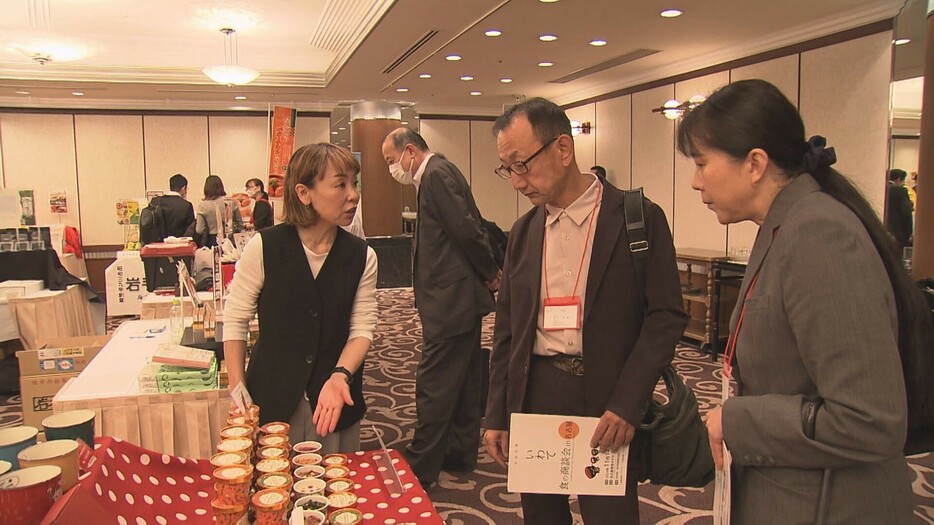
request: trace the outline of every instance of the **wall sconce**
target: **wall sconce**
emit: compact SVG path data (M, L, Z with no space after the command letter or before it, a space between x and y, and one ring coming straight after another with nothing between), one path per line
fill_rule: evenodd
M702 95L694 95L689 100L682 103L675 99L671 99L665 102L661 107L652 109L652 112L660 113L666 118L670 120L676 120L681 117L687 112L691 111L704 102L706 98Z
M592 129L592 123L588 122L571 121L571 126L572 136L576 136L580 134L590 134Z

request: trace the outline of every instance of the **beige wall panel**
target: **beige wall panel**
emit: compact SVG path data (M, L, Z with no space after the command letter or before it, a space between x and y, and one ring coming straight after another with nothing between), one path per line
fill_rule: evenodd
M889 31L803 53L801 63L800 109L808 136L821 135L827 138L828 145L834 147L838 161L834 167L853 181L870 201L877 213L881 214L884 202L886 169L888 165L889 119L892 32Z
M267 177L268 163L267 145L268 121L266 117L212 117L208 117L210 152L210 173L222 177L227 195L243 190L246 181L251 178L259 178L265 181ZM196 200L203 196L203 185L196 189L192 198Z
M420 133L427 143L430 150L437 153L441 153L459 169L467 180L471 182L470 121L464 120L443 120L427 119L420 122ZM418 168L414 165L413 172ZM403 166L406 170L409 166Z
M674 197L675 216L673 231L675 247L680 248L690 247L726 251L726 227L719 224L714 213L703 204L700 194L690 186L695 172L695 166L693 160L676 152L674 164L675 168ZM675 87L675 97L680 101L684 101L695 95L707 96L715 90L729 82L729 73L725 71L677 83Z
M204 181L208 174L208 116L143 116L146 175L146 190L169 191L169 177L177 173L183 174L189 180L189 191L188 198L196 208L201 201Z
M115 202L121 198L145 198L145 182L143 152L142 117L117 115L75 115L75 135L78 181L80 192L82 240L85 245L122 244L124 240L124 227L117 224Z
M512 187L510 182L503 180L492 171L501 164L498 156L495 139L492 133L493 121L470 121L471 164L473 171L471 190L481 213L485 218L494 222L502 229L506 231L510 230L517 217L517 193Z
M909 173L918 171L919 153L920 140L916 139L892 139L892 157L891 168L897 168L902 169Z
M574 137L575 147L575 156L579 167L581 171L589 171L589 168L595 164L595 159L596 133L599 129L593 128L590 134L579 134ZM566 111L569 120L581 122L589 122L593 125L595 124L596 116L595 104L587 104Z
M76 173L74 131L72 115L0 114L0 146L3 152L3 176L6 188L34 189L37 224L62 223L80 228L78 189ZM65 190L69 212L60 216L51 213L48 203L49 191ZM85 191L94 191L92 186Z
M767 81L778 87L791 102L797 105L798 91L798 70L799 54L788 56L731 70L730 74L732 83L741 80L760 78ZM758 226L750 220L742 223L728 225L728 251L734 249L751 248L758 232Z
M632 94L632 187L643 187L646 196L659 205L665 213L670 226L674 220L673 166L674 150L674 122L650 110L662 105L666 101L674 97L674 85L668 85Z
M295 150L307 144L330 142L329 121L328 117L297 117L295 133Z
M607 171L607 179L618 188L627 189L631 187L631 143L632 135L631 94L595 103L596 117L594 124L595 152L595 164L603 166Z
M787 56L730 70L730 81L735 82L740 80L761 79L769 82L778 87L791 102L797 105L798 101L798 68L799 54Z

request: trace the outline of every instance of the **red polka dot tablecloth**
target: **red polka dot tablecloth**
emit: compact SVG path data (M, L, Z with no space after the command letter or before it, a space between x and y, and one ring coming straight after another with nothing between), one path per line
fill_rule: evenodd
M444 524L443 520L438 514L426 493L417 480L410 467L396 450L390 450L390 459L398 473L404 489L404 493L393 495L387 486L395 481L385 481L379 470L384 469L379 460L384 453L380 451L362 451L348 454L348 466L351 470L350 477L355 483L355 493L358 497L356 509L364 514L364 524L385 525L400 525L406 523L416 523L420 525Z
M185 523L214 523L211 501L214 497L213 468L208 460L187 459L153 452L113 437L98 438L88 471L80 477L79 484L57 502L47 516L46 523L65 524L90 523L86 520L92 515L94 523L116 523L122 525L158 525ZM381 472L388 472L382 451L363 451L347 454L351 478L355 483L354 491L358 498L356 507L364 516L364 523L376 525L399 525L413 523L420 525L440 525L444 523L407 463L397 451L390 449L389 458L399 475L403 490L391 490L396 482Z
M213 523L211 501L214 496L212 467L208 460L193 460L153 452L113 437L97 438L93 458L88 471L79 478L79 484L56 503L49 515L56 515L55 523L88 523L82 520L90 512L98 513L102 510L115 521L109 522L124 525L158 525L185 523ZM76 498L75 491L84 493ZM89 509L92 505L100 508Z

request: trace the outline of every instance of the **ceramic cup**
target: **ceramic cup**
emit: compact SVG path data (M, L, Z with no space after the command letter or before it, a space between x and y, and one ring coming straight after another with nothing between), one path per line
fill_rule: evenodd
M0 476L1 476L12 470L12 464L9 462L0 460Z
M0 460L9 462L12 466L12 471L21 468L17 459L17 454L22 450L37 443L37 439L38 429L30 426L20 426L0 430Z
M45 418L42 422L47 441L67 439L75 440L80 439L87 445L93 449L94 445L95 428L94 424L95 416L95 411L85 409L61 412Z
M31 446L19 452L18 459L23 468L45 465L55 465L62 469L61 487L62 492L66 492L77 483L79 474L78 442L70 439L48 441Z
M62 494L60 483L61 477L61 470L58 466L45 465L41 466L25 468L11 472L0 477L0 508L3 512L3 525L32 525L40 522L45 516L54 503Z

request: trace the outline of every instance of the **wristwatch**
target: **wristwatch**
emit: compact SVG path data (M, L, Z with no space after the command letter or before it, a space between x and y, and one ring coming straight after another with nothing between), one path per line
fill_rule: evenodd
M347 384L353 383L354 379L354 375L346 368L341 366L337 366L332 370L330 375L333 375L335 373L340 373L345 375Z

